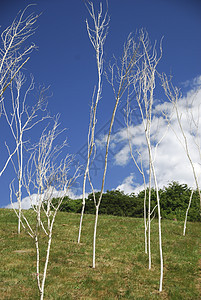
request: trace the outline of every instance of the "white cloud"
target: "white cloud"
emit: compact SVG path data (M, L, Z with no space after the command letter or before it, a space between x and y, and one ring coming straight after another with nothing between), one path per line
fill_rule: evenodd
M186 82L182 82L182 85L185 87L191 88L196 87L197 89L197 86L201 85L201 75L198 76L190 80L184 81Z
M129 194L133 193L137 194L141 191L144 190L144 184L141 185L139 184L136 185L136 179L134 174L132 173L124 179L122 183L115 188L115 190L119 190L124 192L125 194Z
M73 189L73 188L69 190L67 194L67 195L69 198L74 200L75 199L82 199L82 194L79 193L79 194L76 192L81 190L79 189ZM88 196L88 193L85 193L85 198L89 197Z
M154 153L154 147L159 141L165 132L166 135L158 146L155 158L155 167L159 186L162 187L170 182L174 180L182 183L186 183L190 186L194 186L194 179L192 169L186 154L184 150L185 142L178 124L175 112L172 114L173 111L169 102L156 106L153 112L156 115L153 119L151 130L152 130L151 139L152 137L153 155ZM178 100L179 113L182 122L182 126L188 142L188 147L190 156L194 164L197 176L201 176L201 158L195 140L199 146L201 146L201 128L196 132L196 125L200 126L199 121L201 118L201 110L199 109L201 104L201 76L199 76L190 83L191 88L184 97ZM130 135L132 142L132 148L136 158L138 157L136 150L140 151L143 158L143 163L147 175L148 167L148 160L147 149L144 136L143 123L129 128ZM127 132L125 128L112 137L113 148L119 144L122 145L121 150L117 152L114 158L114 164L122 166L126 166L131 160L127 137ZM133 183L133 174L130 174L117 188L121 189L127 193L130 191L136 190ZM166 131L167 123L158 115L161 110L166 112L171 119L171 127ZM178 139L178 137L182 143L182 146ZM196 140L195 138L196 133L197 134ZM191 117L193 114L193 120Z
M22 209L29 209L33 206L37 204L38 199L38 195L37 194L33 194L30 196L24 197L22 200L21 205ZM62 191L58 191L54 188L51 189L47 190L46 190L44 194L41 195L42 199L43 200L49 198L53 199L54 198L58 198L64 196L64 192ZM77 195L72 188L71 190L68 190L65 196L69 196L71 199L75 199L82 198L82 195ZM16 201L17 202L13 202L13 206L12 204L7 205L5 208L13 208L18 209L18 202Z
M31 206L36 204L37 200L37 194L33 194L30 198L29 196L22 199L21 205L22 209L27 209L31 208ZM7 205L5 208L13 208L18 209L18 202L16 201L17 202L13 202L13 206L12 204Z
M122 184L121 184L116 187L116 191L117 190L123 191L125 194L129 194L133 193L133 192L135 188L134 178L134 174L132 172L130 175L123 180Z
M128 145L124 146L115 156L115 158L114 156L116 162L118 162L118 165L123 166L125 166L128 162L130 158L130 150Z

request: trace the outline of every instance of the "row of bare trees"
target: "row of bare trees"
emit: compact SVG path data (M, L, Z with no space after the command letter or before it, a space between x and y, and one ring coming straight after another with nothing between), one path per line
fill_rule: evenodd
M149 157L149 189L151 193L152 176L153 177L157 195L158 218L159 224L159 242L161 265L160 285L159 290L162 291L163 273L163 265L162 242L161 226L160 203L156 174L154 165L153 152L151 140L151 133L152 111L154 99L155 77L157 72L156 68L162 56L162 47L160 47L160 55L158 59L155 47L152 47L148 38L148 34L144 31L140 29L139 36L135 39L134 35L129 35L124 47L122 56L120 60L114 59L114 62L109 65L109 70L106 74L107 80L111 85L114 93L115 103L111 118L109 129L106 139L105 152L105 161L99 199L96 201L95 193L89 167L92 153L95 148L94 132L95 132L97 105L100 98L100 89L101 77L103 66L102 58L103 54L103 45L105 40L108 26L108 21L106 21L107 13L103 16L102 11L102 3L97 16L94 12L94 7L91 1L88 8L94 24L94 29L89 27L87 21L87 26L89 37L96 52L98 75L98 88L96 94L96 98L95 105L92 97L91 113L90 117L88 141L88 157L83 184L83 206L81 215L78 242L80 242L82 222L85 203L85 192L86 180L88 178L94 197L94 203L96 211L94 226L93 253L93 268L95 268L95 260L96 238L99 208L103 194L107 168L108 157L108 153L112 129L114 122L117 109L120 100L126 95L128 105L127 122L130 117L129 103L133 94L137 102L143 124ZM151 231L150 227L151 205L151 194L149 193L148 228L148 242L149 264L149 270L151 267L151 252L150 237ZM138 168L144 176L142 165ZM147 228L145 214L145 235ZM101 52L101 64L99 57ZM132 155L132 148L130 142L131 153ZM134 157L135 164L137 163Z
M196 186L201 200L198 175L189 148L189 143L182 122L182 115L179 111L180 93L166 74L159 74L158 65L162 57L162 39L157 52L157 44L152 45L146 31L142 29L135 35L129 33L120 59L113 58L107 70L104 66L104 46L109 28L108 3L105 13L101 2L99 10L96 14L93 3L88 0L87 7L93 25L86 21L88 35L95 52L97 71L97 84L94 88L91 104L88 134L88 157L83 178L82 193L83 203L79 226L78 243L80 243L85 206L86 186L88 182L93 196L96 213L94 223L93 250L93 269L96 265L96 241L99 210L104 189L108 164L108 154L115 117L120 101L125 101L127 105L125 121L127 129L128 144L133 162L142 176L144 184L144 191L149 190L144 199L144 216L145 250L149 258L148 268L151 269L151 222L154 211L158 209L158 229L159 239L160 273L159 291L162 292L163 278L163 264L162 229L157 176L155 161L157 154L157 148L164 138L169 127L175 130L171 125L171 116L161 109L160 117L167 122L167 128L156 143L153 133L154 110L157 104L155 97L155 91L158 84L162 86L163 93L167 98L172 108L172 115L175 114L180 130L181 135L175 133L185 152L190 163ZM14 198L18 203L18 210L13 206L18 219L18 234L21 230L21 226L35 242L36 250L36 278L40 295L40 299L44 299L44 291L54 226L56 216L63 199L67 194L72 184L79 175L79 166L75 171L73 176L69 178L69 171L74 156L62 154L67 143L66 139L60 146L56 141L57 137L63 133L59 128L59 117L50 117L47 111L47 88L41 87L38 93L34 104L29 105L29 98L35 87L33 76L31 76L30 82L26 87L26 79L22 72L22 68L29 58L29 53L35 48L34 44L23 48L25 42L34 32L34 27L39 15L30 14L26 16L28 6L2 34L3 47L0 52L0 93L1 117L4 117L9 127L14 147L6 146L8 153L8 157L1 170L0 177L11 161L17 178L10 183L10 199L12 204ZM96 155L96 143L95 138L98 106L102 98L103 73L113 90L115 99L108 132L105 138L105 160L102 177L100 184L100 196L96 200L93 178L90 172L90 167ZM187 105L186 115L194 135L194 141L201 159L199 133L199 113L197 119L191 109L192 103ZM146 146L147 158L143 157L140 148L134 147L135 135L131 134L132 126L140 126L143 131ZM27 134L42 121L45 125L38 142L31 144ZM47 252L42 272L40 253L40 243L45 237ZM30 199L33 214L27 214L22 209L22 199L26 196ZM151 211L151 188L153 184L155 188L157 197L157 205ZM52 203L53 196L60 199L57 205ZM184 228L185 235L188 210L187 210ZM148 197L148 213L146 216L146 201ZM192 193L189 202L189 209L192 198ZM148 171L146 164L148 160Z
M67 195L70 188L73 183L79 175L79 169L77 168L74 173L73 177L69 177L69 173L73 159L71 155L66 155L60 159L61 154L67 144L65 139L61 145L57 144L56 139L62 132L59 128L58 118L55 118L53 127L49 129L48 127L44 129L38 143L33 147L25 168L23 176L23 183L27 197L28 197L32 207L32 212L27 215L23 211L15 209L14 210L24 229L33 240L34 240L36 249L36 277L41 300L44 298L44 290L50 253L54 225L56 216L60 206L65 196ZM16 191L14 181L10 184L10 200L13 201L13 195L18 198L18 187ZM45 241L46 245L46 254L44 267L41 261L40 250ZM56 205L51 202L54 197L56 197L60 199Z
M108 153L112 130L118 105L120 100L127 101L126 119L128 142L131 156L136 166L143 178L144 186L144 190L147 190L146 176L145 171L147 158L145 159L140 152L140 149L133 149L135 136L130 134L130 128L135 125L139 125L143 128L147 151L148 163L148 195L145 192L144 206L145 253L148 252L149 262L149 269L151 269L151 220L156 208L158 211L158 226L159 242L160 268L160 276L159 291L162 292L163 278L163 261L162 238L162 231L160 207L160 200L158 190L157 174L155 164L158 146L164 139L169 127L174 130L171 124L171 115L167 115L165 111L161 109L159 117L167 122L167 127L156 142L152 131L152 125L154 117L154 110L158 103L155 96L155 90L158 85L162 86L163 96L167 96L168 102L163 98L164 102L171 105L172 115L175 114L181 133L181 138L175 133L185 152L191 165L196 187L200 195L199 182L194 163L190 154L189 145L185 131L182 124L182 113L179 113L179 106L178 102L182 99L178 89L174 86L170 78L164 73L160 74L158 70L158 65L162 57L162 39L159 46L159 56L156 48L157 44L152 45L149 39L148 34L145 30L141 29L136 36L132 34L129 35L123 49L123 52L120 60L114 58L113 62L109 64L108 71L105 71L106 77L112 88L114 93L115 102L112 114L108 133L105 138L106 142L105 147L105 161L101 185L100 186L100 195L98 200L96 200L93 184L93 179L90 175L90 163L95 157L95 132L97 109L98 103L101 97L101 88L103 69L103 46L107 35L109 19L107 9L104 15L101 3L97 16L94 10L93 2L89 2L87 7L93 22L93 27L90 28L87 21L88 35L96 53L98 76L98 89L94 88L94 93L92 99L88 139L88 156L83 183L83 204L79 228L78 243L80 242L82 225L85 203L85 190L87 178L91 187L91 191L93 195L96 212L94 226L93 253L93 268L95 268L95 260L96 238L98 218L98 213L104 189L108 159ZM195 135L194 141L200 155L199 126L199 113L196 119L191 109L191 105L187 104L186 111L190 126ZM151 188L153 184L155 187L157 200L157 204L151 212ZM192 192L188 207L184 224L184 236L185 234L187 217L192 198L193 190ZM148 214L146 217L146 199L148 197ZM136 109L132 109L132 103L134 108Z

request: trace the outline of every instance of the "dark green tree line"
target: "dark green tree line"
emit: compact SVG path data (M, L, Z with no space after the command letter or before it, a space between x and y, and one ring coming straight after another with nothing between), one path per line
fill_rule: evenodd
M138 193L137 195L133 193L128 195L123 192L118 190L114 190L110 191L109 190L103 194L102 200L99 213L103 214L127 217L134 217L143 218L143 213L144 205L143 207L144 195L145 191L144 190ZM189 201L191 190L186 184L180 184L177 182L171 182L168 186L161 189L159 191L161 202L161 212L162 218L170 219L175 220L184 220L186 211ZM82 206L82 199L70 199L69 197L65 197L60 207L60 211L70 212L75 213L80 213ZM194 191L191 207L189 211L188 220L191 221L201 221L199 199L198 191ZM89 194L86 202L85 213L91 214L95 214L95 210L93 196L92 194ZM156 197L156 192L154 188L152 188L151 193L151 209L155 209L157 204ZM53 205L57 203L59 199L53 199ZM157 215L157 208L153 212L152 216ZM97 192L95 195L98 200L100 192ZM147 193L148 195L148 188ZM148 199L147 204L148 206Z

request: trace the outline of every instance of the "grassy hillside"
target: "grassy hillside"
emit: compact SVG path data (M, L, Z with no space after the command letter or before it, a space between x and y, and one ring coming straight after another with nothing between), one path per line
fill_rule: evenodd
M144 252L143 219L117 217L102 215L99 219L97 242L97 268L92 270L92 240L94 215L86 215L84 219L82 240L79 246L77 242L79 215L59 212L56 220L45 291L45 299L167 299L201 299L201 266L199 262L201 251L201 223L188 223L187 236L182 237L183 222L163 220L162 225L164 260L164 291L159 295L158 291L160 267L158 241L157 221L152 221L152 270L148 271L148 259ZM12 210L0 209L0 299L38 299L38 292L36 282L35 244L24 232L18 237L17 232L17 220ZM41 254L46 254L43 248Z

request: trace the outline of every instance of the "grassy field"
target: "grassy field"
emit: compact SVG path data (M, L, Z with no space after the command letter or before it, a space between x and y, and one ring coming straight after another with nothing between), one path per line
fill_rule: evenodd
M45 299L167 299L201 299L201 223L188 223L187 236L182 237L183 222L163 220L162 225L164 261L164 289L162 293L158 293L160 269L158 242L158 226L157 221L152 221L152 269L148 271L148 259L144 252L144 232L142 219L127 218L107 216L100 216L97 235L97 252L96 269L92 269L92 242L94 215L86 215L84 219L82 239L79 246L77 242L79 215L75 214L59 213L56 219L45 290ZM24 232L18 237L17 232L17 219L12 210L0 209L0 299L39 299L36 278L35 246L33 240ZM45 247L40 253L45 255Z

